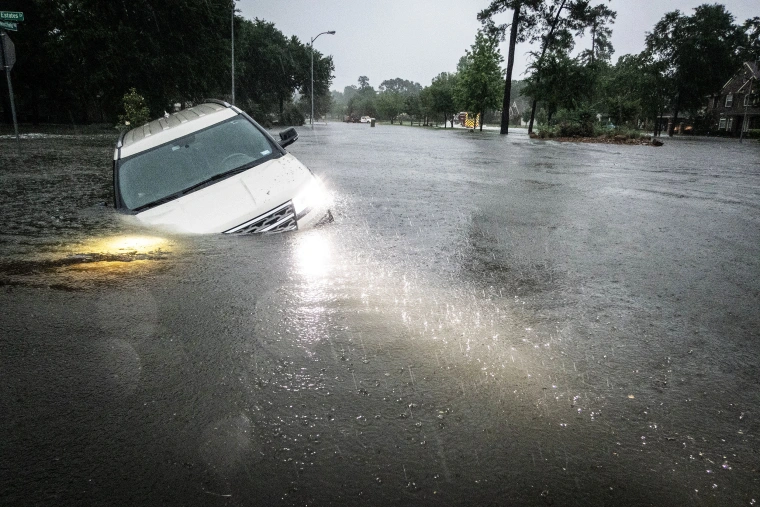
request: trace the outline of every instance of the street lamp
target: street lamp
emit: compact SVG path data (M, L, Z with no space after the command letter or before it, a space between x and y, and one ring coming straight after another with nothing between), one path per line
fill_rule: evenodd
M311 108L310 125L313 130L314 110L314 89L313 91L314 82L313 73L314 75L313 62L313 43L320 35L325 34L333 35L337 32L333 31L327 31L319 34L311 39L310 48L311 46Z
M234 28L235 6L235 0L232 0L231 19L231 95L232 105L235 105L235 66L234 43Z
M748 81L749 83L749 90L746 94L744 98L744 116L742 124L740 130L740 143L742 143L745 130L746 128L748 131L749 127L747 117L747 113L748 105L751 99L752 93L752 85L753 77L750 77Z

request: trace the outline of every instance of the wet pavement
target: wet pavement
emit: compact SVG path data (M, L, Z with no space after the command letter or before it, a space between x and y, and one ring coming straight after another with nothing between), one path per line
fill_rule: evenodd
M112 133L24 138L19 156L12 139L0 138L0 252L0 372L2 504L235 505L753 505L760 501L760 376L756 373L760 343L760 145L729 140L666 139L663 147L573 144L531 140L520 130L508 136L393 126L332 124L299 129L300 139L289 150L324 179L334 195L334 223L318 229L265 237L177 236L144 229L110 209Z

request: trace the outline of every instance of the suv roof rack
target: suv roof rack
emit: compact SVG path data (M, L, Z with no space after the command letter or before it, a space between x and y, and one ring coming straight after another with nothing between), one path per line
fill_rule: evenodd
M209 103L213 103L221 105L228 108L233 106L232 105L225 101L219 99L215 99L211 98L209 99L204 99L203 102Z

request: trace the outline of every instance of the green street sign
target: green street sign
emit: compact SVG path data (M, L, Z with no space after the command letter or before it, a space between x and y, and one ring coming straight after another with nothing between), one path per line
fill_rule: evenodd
M24 16L23 12L5 11L0 11L0 21L4 21L19 22L24 21Z
M0 29L8 30L13 31L17 31L18 27L17 23L4 21L0 21Z

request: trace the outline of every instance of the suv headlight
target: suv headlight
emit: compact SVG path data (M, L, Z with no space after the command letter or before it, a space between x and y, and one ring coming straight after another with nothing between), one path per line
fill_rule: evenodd
M298 194L292 199L293 204L297 217L299 218L304 215L313 208L322 205L326 205L328 200L328 195L321 182L315 176L310 183Z

